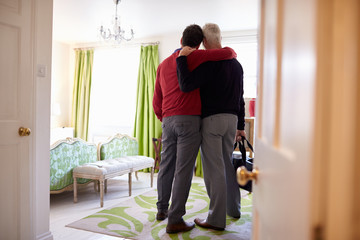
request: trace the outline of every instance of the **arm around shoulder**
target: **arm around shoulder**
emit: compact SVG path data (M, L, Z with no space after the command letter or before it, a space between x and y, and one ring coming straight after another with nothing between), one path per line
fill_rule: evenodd
M188 64L190 71L191 71L197 67L201 64L208 61L216 61L227 60L232 59L237 57L236 53L233 49L228 47L224 47L224 48L215 49L203 50L198 50L194 51L189 55L188 60Z
M195 75L189 71L187 63L187 57L185 56L180 56L176 59L177 67L177 73L180 90L184 92L189 92L194 90L200 86L196 86Z

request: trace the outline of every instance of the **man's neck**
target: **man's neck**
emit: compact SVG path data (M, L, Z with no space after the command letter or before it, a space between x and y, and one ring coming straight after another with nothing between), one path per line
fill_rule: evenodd
M219 43L220 44L216 44L208 45L206 49L218 49L222 48L221 44Z

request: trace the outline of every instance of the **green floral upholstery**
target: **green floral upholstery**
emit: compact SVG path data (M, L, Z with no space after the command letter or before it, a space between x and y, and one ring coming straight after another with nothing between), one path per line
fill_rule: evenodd
M97 148L95 144L91 144L84 141L80 139L72 139L56 143L51 147L50 152L50 191L60 191L69 186L73 184L73 180L72 171L74 167L87 163L96 162L97 160ZM78 179L78 183L85 183L91 180L87 179Z
M100 150L100 160L111 159L118 158L124 156L131 156L138 155L138 143L136 139L128 136L126 135L122 135L118 134L113 137L108 141L104 143L100 144L99 148Z

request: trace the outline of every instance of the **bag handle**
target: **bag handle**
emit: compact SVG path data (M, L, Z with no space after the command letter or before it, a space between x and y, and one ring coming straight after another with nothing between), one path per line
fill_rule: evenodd
M236 165L235 162L233 164L237 166L245 166L246 162L246 149L243 142L241 141L236 141L234 145L234 151L239 143L239 149L241 153L242 158L237 160L237 161L241 161L241 164L240 165ZM235 161L234 158L233 161ZM240 162L236 163L239 164L239 163Z
M247 139L246 137L242 136L241 141L241 142L236 141L234 145L234 151L239 143L239 149L241 153L241 149L243 146L245 150L245 140L247 144L251 151L254 153L253 147Z
M238 143L239 145L239 149L243 157L242 158L243 163L245 163L247 158L246 151L245 142L246 142L251 151L254 152L253 149L252 145L249 142L246 138L247 137L242 136L241 141L237 142L235 142L234 147L234 151L236 148Z
M245 146L245 140L247 144L251 151L254 153L253 147L250 143L246 137L242 136L242 139L241 140L244 146Z

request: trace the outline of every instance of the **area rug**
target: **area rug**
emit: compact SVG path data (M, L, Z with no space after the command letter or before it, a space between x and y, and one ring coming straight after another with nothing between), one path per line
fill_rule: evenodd
M153 190L123 202L116 206L103 210L77 221L66 226L69 227L120 237L128 239L151 240L211 240L223 239L232 240L247 240L251 239L252 215L252 195L242 190L241 209L241 219L235 219L227 216L227 225L225 231L218 231L202 228L197 226L192 231L175 234L166 234L167 219L163 221L157 221L155 218L157 210L156 206L157 198L157 192L154 188ZM186 206L187 212L183 219L186 221L192 221L196 218L206 218L208 210L209 202L205 187L203 183L193 183Z

